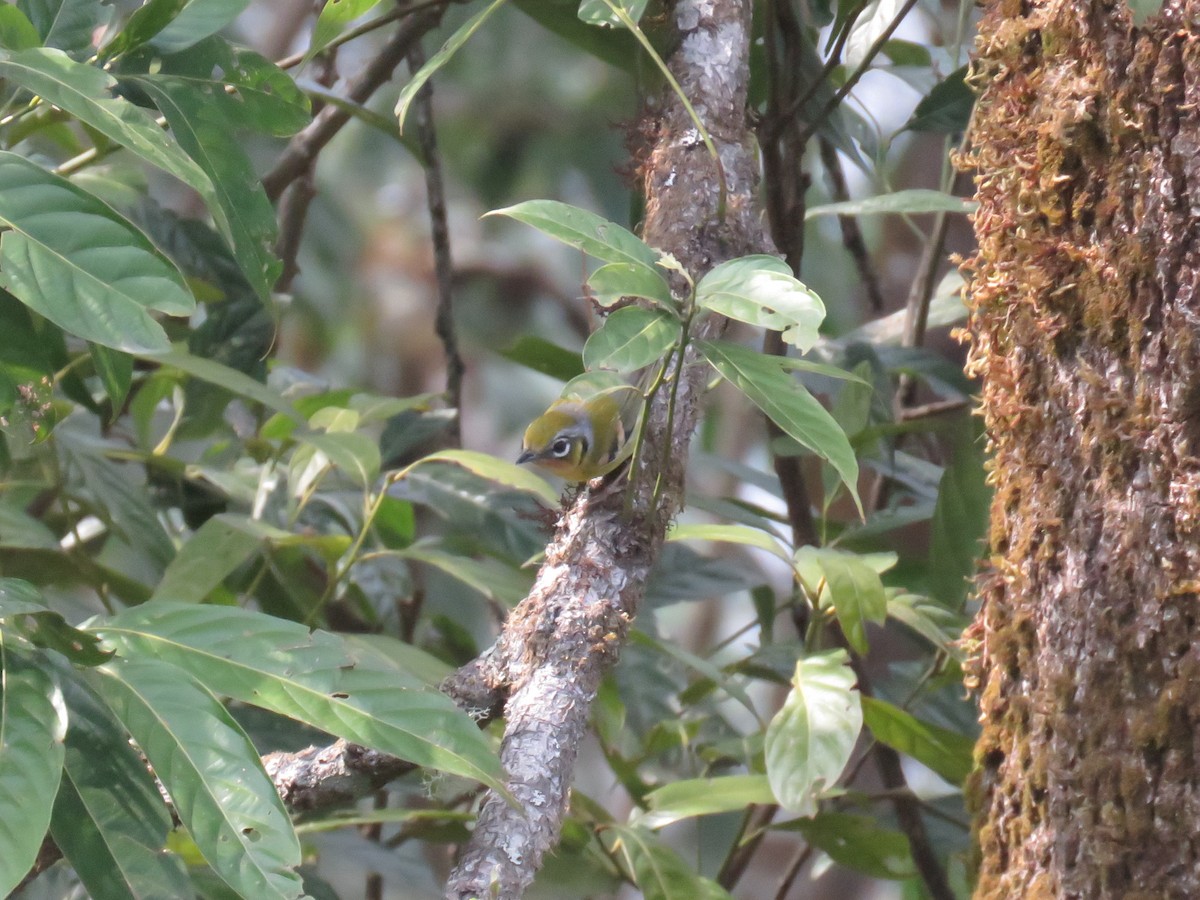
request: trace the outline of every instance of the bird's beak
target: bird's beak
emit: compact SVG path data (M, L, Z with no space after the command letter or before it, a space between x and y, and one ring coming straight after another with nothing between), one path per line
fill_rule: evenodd
M516 464L523 464L532 461L537 458L537 454L530 450L523 450L516 460Z

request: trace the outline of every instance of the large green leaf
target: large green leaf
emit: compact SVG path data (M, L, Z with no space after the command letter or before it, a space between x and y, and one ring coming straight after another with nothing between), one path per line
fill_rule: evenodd
M685 818L726 812L743 810L752 804L769 804L774 802L774 795L765 775L744 774L710 778L686 779L669 783L652 791L644 797L650 810L637 819L638 824L656 829Z
M733 543L761 549L790 564L791 558L775 536L762 529L740 524L708 523L685 523L673 525L667 536L668 541L700 540Z
M533 227L551 237L605 262L640 264L654 268L660 255L628 230L589 211L556 201L544 200L532 200L487 213L488 216L504 215Z
M925 189L907 189L856 200L824 204L811 207L805 213L806 219L824 215L840 215L847 216L891 213L914 214L936 212L943 212L967 214L973 212L979 205L973 201L937 190Z
M646 828L610 824L600 833L611 854L623 860L625 868L632 874L634 882L646 900L730 900L730 895L710 880L702 877L672 849L662 842L658 836Z
M176 346L162 352L139 354L152 361L167 367L178 369L198 379L225 389L240 397L259 403L300 424L305 420L282 394L244 373L211 359L189 353L185 348Z
M933 88L927 96L920 101L905 127L914 131L939 132L953 134L961 133L968 124L975 100L975 93L965 82L968 67L964 65L950 74Z
M776 257L765 255L755 255L730 260L715 267L703 277L697 286L695 302L699 306L750 324L782 332L783 340L803 351L810 350L819 338L818 328L825 317L825 308L819 297L795 277L786 263Z
M857 489L858 466L853 449L845 435L828 411L786 372L779 360L735 344L722 341L701 341L696 343L704 356L717 371L744 394L789 436L805 447L828 461L836 470L861 510Z
M41 664L0 641L0 805L0 895L7 896L31 868L49 824L52 804L61 777L64 752L63 739L68 724L60 690Z
M532 494L549 506L554 506L558 500L558 495L545 480L512 463L487 454L465 450L444 450L425 456L409 467L409 471L419 465L442 462L455 464L480 477L497 482L502 485Z
M16 5L2 4L0 8L0 47L11 50L27 49L41 45L41 38L37 30L23 12Z
M507 607L512 607L526 597L533 585L534 577L532 571L521 570L493 558L476 559L448 552L440 548L435 540L424 540L396 553L400 557L432 566L461 581L493 601Z
M864 655L868 650L865 625L869 621L880 625L887 617L887 597L877 568L859 555L831 548L803 546L796 551L794 558L795 571L811 595L817 599L822 608L833 608L847 640L856 652ZM896 559L894 554L888 554L890 565L894 565Z
M206 521L183 545L168 566L150 600L168 600L181 603L199 603L218 587L227 576L258 552L261 546L260 536L249 531L243 524L244 520L232 514L220 514Z
M791 692L767 729L765 743L767 776L780 804L791 811L808 816L815 814L819 797L837 780L849 759L862 727L863 718L859 692L854 689L855 675L849 667L847 653L840 649L807 657L797 662Z
M152 310L174 315L189 315L195 304L178 271L162 257L145 236L107 206L69 182L12 153L0 152L0 221L11 228L0 239L0 283L24 303L71 334L126 352L166 350L169 344L161 326L149 315Z
M82 54L90 50L92 35L96 27L108 18L107 10L93 0L18 0L17 7L25 13L40 35L42 44L47 47L56 48L76 54Z
M621 372L635 371L661 359L677 342L681 335L680 322L663 311L630 306L612 312L600 327L588 338L583 351L584 364L589 369L609 368Z
M210 206L217 224L247 279L261 298L267 298L282 268L273 251L276 229L274 210L248 157L232 128L226 109L223 84L213 83L198 87L176 77L147 75L131 80L144 90L163 114L181 146L209 177L212 185Z
M979 558L983 554L991 503L991 490L986 481L982 447L977 438L978 426L967 426L967 434L955 437L952 460L943 473L939 485L932 523L929 586L931 594L950 609L960 610L968 593Z
M488 18L504 4L507 0L495 0L479 11L460 27L444 44L412 77L402 90L394 110L402 132L408 110L420 91L432 76L441 69L484 23Z
M76 62L59 50L35 48L17 52L0 54L0 76L40 96L47 102L64 110L146 161L173 175L203 194L211 192L212 186L207 176L156 123L151 113L120 97L112 96L117 84L113 77L99 67Z
M600 306L609 307L624 298L631 297L646 299L669 310L674 309L674 302L669 285L660 271L642 262L612 262L599 267L588 277L587 286L590 294Z
M311 632L303 625L232 607L197 606L160 602L128 610L96 628L103 636L136 655L153 656L191 672L213 691L301 720L317 728L420 764L500 786L499 762L475 723L442 694L428 689L418 678L404 680L394 668L385 667L327 632Z
M162 31L186 6L189 0L147 0L142 6L135 10L118 33L102 47L99 56L102 60L109 60L120 54L128 52L143 45Z
M810 819L799 819L776 827L801 832L808 842L824 851L837 863L879 879L903 879L913 877L916 872L911 856L907 836L901 832L881 827L877 819L872 817L833 812L822 812Z
M50 833L93 898L185 897L192 892L180 857L163 851L173 821L144 762L130 745L123 728L95 693L81 681L60 669L65 699L70 713L63 778L55 801Z
M322 7L313 31L306 57L311 59L342 33L351 22L367 13L380 3L380 0L328 0Z
M112 663L95 671L94 687L137 742L172 799L177 813L209 865L241 896L260 898L291 898L303 895L302 881L294 870L301 861L300 847L289 817L252 743L217 698L181 670L148 657Z
M899 751L907 754L931 769L951 784L961 785L972 768L974 743L973 737L921 721L907 712L885 701L870 697L862 697L864 722L877 740Z
M192 0L152 41L153 46L162 53L175 53L188 48L217 33L229 24L249 6L250 0Z

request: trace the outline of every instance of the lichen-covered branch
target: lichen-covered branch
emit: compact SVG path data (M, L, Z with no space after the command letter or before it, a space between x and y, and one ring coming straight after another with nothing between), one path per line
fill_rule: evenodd
M576 751L588 724L589 708L604 674L613 666L641 600L647 576L681 496L686 454L704 385L704 370L688 355L680 372L673 427L668 426L665 394L650 410L648 438L630 513L625 510L623 484L582 494L561 517L532 592L512 613L498 641L481 658L452 677L444 687L464 708L491 709L503 704L506 727L501 754L517 809L496 794L486 797L473 835L447 885L447 896L458 900L474 896L519 897L537 872L544 854L556 844L566 810ZM716 143L729 190L724 221L718 220L718 170L679 100L667 93L648 114L653 121L645 131L656 136L641 170L648 205L643 237L649 244L670 253L696 276L730 257L769 250L754 204L758 166L746 125L750 5L740 0L681 0L672 13L680 41L668 64ZM718 332L724 324L713 319L698 325L702 335ZM667 489L655 500L655 479L665 474Z

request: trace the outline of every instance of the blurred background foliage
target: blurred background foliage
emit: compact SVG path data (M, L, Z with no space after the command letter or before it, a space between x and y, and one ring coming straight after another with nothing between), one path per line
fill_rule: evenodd
M442 393L447 378L425 176L412 122L401 137L392 112L404 75L383 86L318 155L291 275L264 300L199 192L155 168L62 103L33 104L12 55L46 43L95 68L97 50L152 8L168 23L190 10L227 40L279 63L309 100L277 94L270 116L238 123L236 143L259 176L274 167L289 136L306 122L283 107L337 101L397 27L393 20L307 60L320 5L303 0L194 0L189 4L23 0L0 14L3 148L62 174L134 222L185 277L197 312L163 319L174 357L98 343L14 293L0 295L0 565L9 604L25 583L71 626L99 617L55 649L21 606L0 606L13 659L68 659L83 672L79 634L105 634L106 619L151 600L239 606L361 639L430 685L489 645L501 617L528 589L552 519L518 483L454 463L426 463L381 486L380 475L453 443ZM802 373L803 382L827 403L859 454L867 519L859 522L826 468L804 460L818 542L885 570L889 619L869 626L862 669L877 696L920 719L887 728L876 709L841 780L811 820L781 813L755 793L710 816L687 811L706 788L681 799L677 816L653 790L692 778L763 773L765 726L788 697L797 660L828 646L822 588L770 553L723 541L672 541L657 568L632 641L595 707L595 734L580 756L577 797L560 851L546 864L533 897L697 896L700 875L743 897L927 897L904 832L870 758L877 739L894 744L953 892L966 896L969 837L961 792L976 716L962 689L955 639L970 613L966 585L984 536L988 498L961 350L948 331L966 317L951 254L970 249L970 231L950 159L972 101L962 81L971 25L970 3L760 0L756 5L752 116L776 127L783 169L768 170L763 192L791 199L780 250L803 246L798 273L829 311L814 358L854 372L870 387ZM645 111L662 81L627 33L583 27L571 2L517 0L501 8L434 78L432 102L453 262L453 322L464 364L461 446L512 460L524 426L555 398L597 318L581 287L593 262L487 210L532 198L557 198L637 229L641 200L632 188ZM415 771L359 807L299 819L305 889L315 896L436 897L477 792L458 776ZM682 525L740 522L795 548L772 458L799 448L768 437L758 412L718 385L695 443ZM137 75L212 64L178 27L178 53L151 27L147 39L107 58L125 101L147 108ZM324 741L322 730L235 700L227 705L262 753ZM227 897L231 883L176 829L171 838L196 893ZM60 861L22 888L23 897L101 896ZM479 8L455 3L425 42L426 56ZM666 53L666 10L652 3L641 24ZM803 100L780 121L769 97L784 85ZM341 34L392 9L362 2L363 16L338 26ZM230 372L267 384L267 401ZM762 338L739 326L731 336L757 344ZM208 173L237 188L237 171ZM891 568L867 554L895 553Z

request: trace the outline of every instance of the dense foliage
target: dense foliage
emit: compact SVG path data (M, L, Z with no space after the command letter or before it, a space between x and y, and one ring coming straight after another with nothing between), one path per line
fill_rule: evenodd
M959 635L987 506L977 434L966 413L970 385L954 360L921 347L925 332L962 317L953 273L941 282L947 221L964 211L945 159L971 108L960 58L967 10L884 2L755 9L762 38L753 73L764 146L766 207L812 177L814 206L772 223L787 258L740 257L696 279L635 236L639 208L615 171L623 158L613 120L635 120L638 98L661 91L662 11L600 2L380 9L368 0L332 2L299 33L246 0L160 0L104 6L90 0L24 0L0 9L0 885L30 897L66 896L79 883L91 896L357 896L365 870L418 896L437 894L444 858L429 849L462 841L480 785L501 786L494 727L482 731L436 685L489 642L500 619L527 591L560 490L508 461L522 425L562 391L671 390L665 362L688 350L696 317L721 313L743 324L695 347L732 391L715 390L693 459L688 495L617 671L599 694L564 842L534 887L543 897L596 896L632 883L648 897L723 896L739 882L784 897L809 862L902 883L913 898L930 889L910 842L920 839L961 892L968 848L960 790L971 766L974 715L961 690ZM329 742L332 735L403 758L412 769L357 809L288 810L260 756ZM372 106L371 68L388 52L387 36L447 14L446 51L429 59L408 46L409 86ZM795 532L797 498L781 487L772 459L800 460L810 535ZM931 146L938 189L888 191ZM881 745L908 756L907 783L868 777ZM914 86L911 118L881 126L872 121L904 81ZM279 32L296 55L275 62L243 45ZM915 792L925 825L918 836L891 803ZM822 151L772 164L770 147L790 139ZM449 86L445 114L421 89L430 77ZM763 352L761 329L781 333L789 353ZM557 255L513 218L574 249ZM434 250L419 221L428 184ZM859 287L868 296L899 312L859 309ZM916 22L914 41L891 36L901 21ZM913 284L877 274L897 262Z

